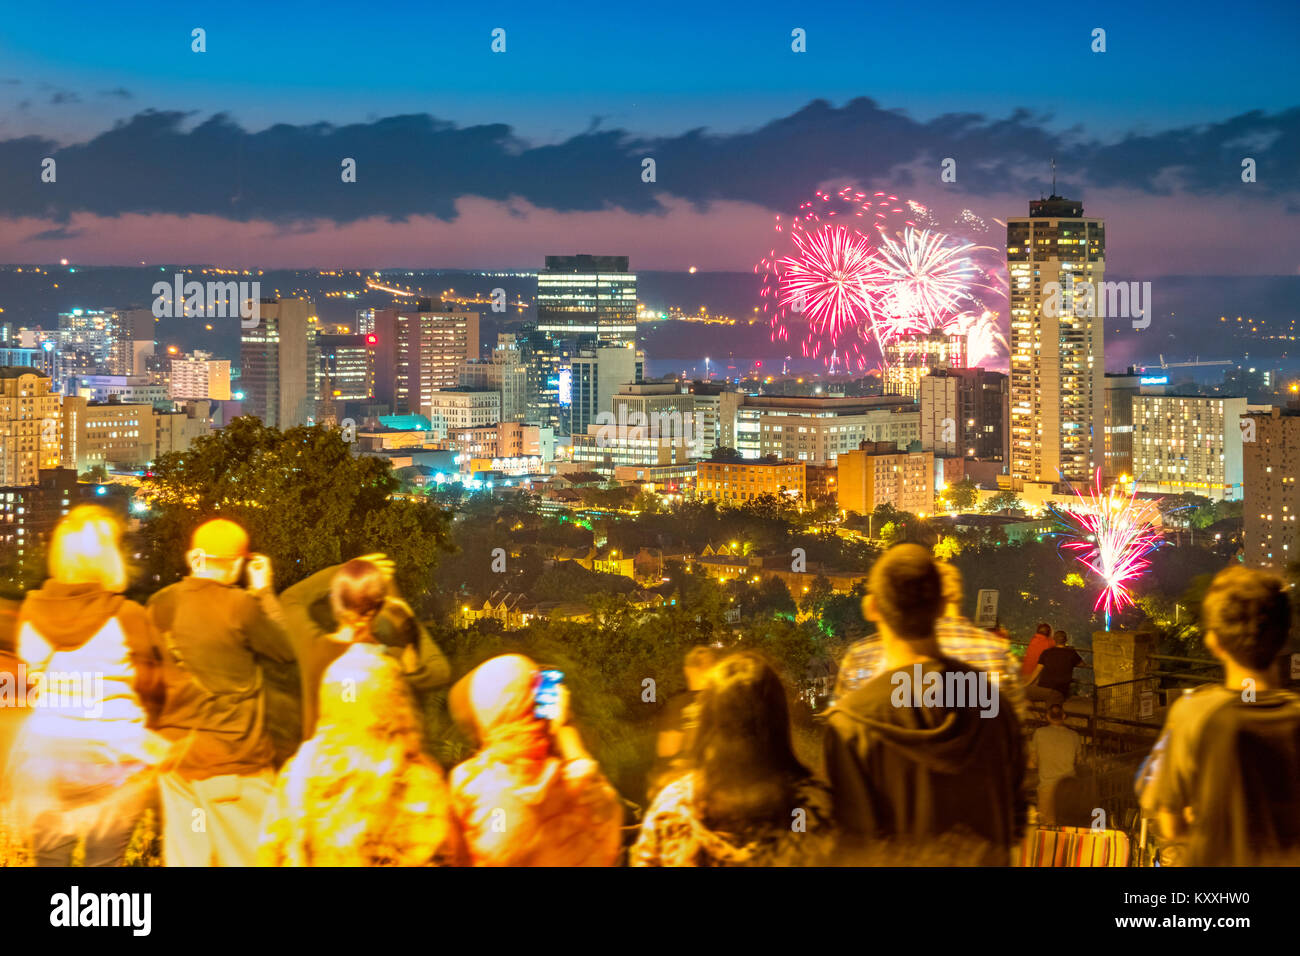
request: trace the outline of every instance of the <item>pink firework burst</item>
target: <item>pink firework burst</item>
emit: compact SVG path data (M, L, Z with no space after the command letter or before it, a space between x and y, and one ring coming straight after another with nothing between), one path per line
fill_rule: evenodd
M1072 538L1061 546L1076 553L1077 560L1101 579L1103 586L1093 610L1105 610L1107 630L1113 615L1133 604L1130 587L1150 566L1149 555L1164 543L1159 528L1160 513L1157 500L1138 500L1135 496L1135 484L1126 486L1120 482L1113 483L1109 489L1103 489L1101 472L1098 468L1093 488L1085 493L1077 493L1072 503L1055 511L1063 526L1063 533Z
M820 358L829 364L833 358L861 372L880 352L875 306L884 288L877 263L872 266L865 256L873 256L882 236L914 224L912 208L897 196L883 192L869 193L845 187L834 193L818 191L812 200L802 203L794 217L785 221L778 216L775 226L783 248L773 248L754 268L761 277L760 304L768 318L773 342L790 341L792 329L800 338L803 356Z
M799 231L792 236L798 254L780 259L778 302L781 308L806 316L812 333L819 341L828 340L833 349L837 349L842 338L858 335L860 326L874 315L879 284L884 280L882 267L867 237L861 233L839 225L828 225L811 232Z

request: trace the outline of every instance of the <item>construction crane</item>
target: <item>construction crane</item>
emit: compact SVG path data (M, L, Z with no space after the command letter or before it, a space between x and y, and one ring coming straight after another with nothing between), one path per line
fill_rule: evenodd
M1213 366L1228 365L1234 364L1229 360L1209 360L1201 361L1198 357L1192 361L1184 362L1167 362L1161 353L1159 368L1164 369L1186 367ZM1151 366L1138 366L1141 370L1145 370Z

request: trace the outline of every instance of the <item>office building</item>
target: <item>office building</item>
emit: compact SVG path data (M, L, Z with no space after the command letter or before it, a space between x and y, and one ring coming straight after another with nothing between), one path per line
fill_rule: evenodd
M308 300L264 298L260 300L260 319L255 327L241 329L241 365L240 388L244 395L243 403L244 413L258 417L268 426L284 429L306 424L314 420L317 390L318 350L312 305Z
M735 444L722 443L724 447L734 447L744 458L751 459L769 456L818 464L834 464L840 454L857 449L862 442L892 441L901 449L920 439L920 413L914 400L905 397L883 396L863 398L764 396L740 395L734 410L734 425L730 426ZM729 427L724 416L719 425L725 434Z
M500 393L489 389L476 389L457 386L430 391L427 404L422 406L419 413L429 419L433 436L444 437L456 430L497 424L500 420Z
M740 504L764 495L784 496L799 500L807 499L807 463L798 461L784 460L730 461L702 460L696 463L696 497L702 500L710 500L730 504Z
M600 413L612 411L612 401L622 388L640 382L640 363L635 348L629 345L604 347L583 350L573 357L571 364L571 403L569 407L569 433L585 433L588 425L595 423Z
M498 346L487 360L474 359L463 363L459 371L458 382L460 386L481 390L487 389L499 392L501 397L501 420L523 422L528 416L528 371L517 348Z
M1030 202L1030 216L1007 220L1007 252L1009 276L1010 334L1011 477L1025 481L1089 483L1095 469L1104 466L1104 296L1095 295L1087 308L1080 283L1091 283L1094 289L1105 280L1105 232L1102 220L1084 217L1083 203L1056 196Z
M125 404L117 402L93 403L80 396L65 396L62 406L63 415L64 461L81 473L96 466L119 470L135 470L144 468L155 459L157 449L154 407L148 404Z
M375 360L377 337L373 332L358 334L323 334L318 337L320 358L319 395L320 399L338 402L358 401L363 402L371 400L375 394Z
M1004 373L977 368L939 369L919 380L920 432L921 450L934 452L937 457L957 457L1006 462L1008 453L1008 435L1009 395L1008 378Z
M629 271L629 258L625 256L567 255L563 256L546 256L544 269L537 276L537 330L555 339L569 341L574 348L636 345L637 277Z

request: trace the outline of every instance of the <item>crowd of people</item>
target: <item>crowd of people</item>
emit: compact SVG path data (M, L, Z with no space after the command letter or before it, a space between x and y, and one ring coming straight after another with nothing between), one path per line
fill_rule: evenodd
M788 689L775 669L756 651L697 647L685 659L687 690L663 709L645 813L625 840L626 807L573 726L567 688L542 706L548 671L520 653L494 656L462 677L449 691L447 709L475 751L448 772L427 754L417 692L450 682L449 663L394 587L394 568L383 555L368 555L322 571L276 594L271 566L237 523L215 518L196 529L186 559L191 573L139 605L124 598L128 573L118 519L104 508L82 505L63 518L50 539L48 580L25 598L13 622L10 673L22 676L29 706L11 742L0 794L13 826L37 866L68 865L80 845L84 865L120 865L143 814L160 810L163 862L172 866L474 865L479 866L611 866L625 857L632 866L802 866L926 863L1008 865L1030 819L1026 769L1038 770L1038 821L1053 825L1057 793L1082 759L1083 739L1068 726L1065 702L1079 657L1064 632L1042 625L1021 662L1004 634L981 630L961 615L963 585L956 569L914 544L891 547L872 566L862 613L877 631L845 654L823 728L823 768L809 768L794 750ZM1292 621L1288 589L1276 578L1235 566L1218 575L1205 600L1206 647L1224 664L1224 681L1178 699L1138 783L1143 811L1158 825L1166 862L1215 863L1292 862L1300 851L1300 698L1283 688L1277 666ZM280 763L268 726L264 661L295 663L300 676L302 743ZM1026 736L1034 707L1047 723Z

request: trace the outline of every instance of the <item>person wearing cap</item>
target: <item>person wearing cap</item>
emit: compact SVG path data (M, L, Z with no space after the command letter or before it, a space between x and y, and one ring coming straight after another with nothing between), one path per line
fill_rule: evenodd
M295 659L272 586L272 571L268 557L250 552L247 532L235 522L215 518L196 529L187 557L191 575L157 592L146 605L160 639L166 700L154 728L172 744L160 776L164 863L170 866L251 866L255 862L260 821L273 787L275 753L266 720L266 704L260 657L288 664ZM247 588L239 586L246 573Z

